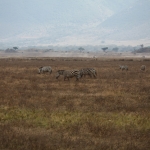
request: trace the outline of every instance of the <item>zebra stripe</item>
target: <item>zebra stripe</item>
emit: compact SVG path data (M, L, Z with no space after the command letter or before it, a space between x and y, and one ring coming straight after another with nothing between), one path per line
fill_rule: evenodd
M81 75L79 70L58 70L56 74L56 78L57 80L59 76L62 75L64 76L64 80L66 80L66 77L69 81L69 78L77 77L76 78L77 81L80 77L81 79Z
M39 73L48 72L51 74L52 72L52 68L49 66L43 66L45 67L40 67L38 70Z
M122 67L120 64L119 68L123 71L124 70L128 71L128 66L124 65L126 66L122 65Z
M84 76L89 75L92 79L92 77L96 78L97 77L97 73L95 69L93 68L82 68L81 70L80 68L81 78L82 76L86 77Z

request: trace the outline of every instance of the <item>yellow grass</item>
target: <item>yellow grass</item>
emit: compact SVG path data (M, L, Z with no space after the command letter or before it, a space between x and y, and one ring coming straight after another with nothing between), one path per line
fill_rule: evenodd
M150 75L150 71L148 69L150 66L149 60L144 62L135 60L132 61L128 60L121 61L117 60L99 60L71 58L55 58L55 60L48 58L13 59L9 58L7 59L0 59L0 149L12 149L10 150L34 149L38 150L43 149L60 149L64 150L81 149L95 150L100 149L117 149L122 150L131 149L150 150ZM98 74L97 78L84 77L77 82L75 78L71 78L70 81L64 81L61 75L58 80L55 78L55 74L58 69L79 69L84 67L92 67L96 69ZM53 69L53 73L51 75L47 73L42 74L38 74L38 67L50 65ZM118 66L123 64L128 65L129 71L127 72L119 70ZM140 72L139 69L142 64L147 66L147 72Z

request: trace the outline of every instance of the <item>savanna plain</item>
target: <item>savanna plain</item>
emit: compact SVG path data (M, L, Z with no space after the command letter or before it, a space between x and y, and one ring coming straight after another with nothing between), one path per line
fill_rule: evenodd
M128 60L122 59L103 59L73 58L2 58L0 61L0 150L71 150L75 149L90 150L107 150L111 149L116 150L150 150L150 60L145 61L133 59ZM70 81L64 81L63 76L59 76L59 80L55 78L56 70L63 69L65 70L86 68L88 67L97 69L97 78L83 77L77 82L75 78L71 78ZM51 66L53 70L52 74L46 73L38 74L38 68L42 66ZM128 71L123 71L119 70L119 65L128 65L129 69ZM140 66L144 64L147 68L146 71L140 71Z

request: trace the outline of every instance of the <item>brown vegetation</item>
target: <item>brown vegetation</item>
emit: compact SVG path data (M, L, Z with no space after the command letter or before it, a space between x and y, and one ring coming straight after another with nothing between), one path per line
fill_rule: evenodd
M80 149L89 150L103 150L107 149L132 150L150 150L150 70L149 72L150 65L149 61L145 61L144 63L147 67L147 72L139 72L140 66L143 65L143 61L127 61L121 62L118 60L100 60L67 58L63 59L38 58L22 59L8 58L6 59L0 59L0 149L21 150L42 150L40 149L55 150L59 149L64 150ZM64 81L62 76L57 81L55 78L55 72L60 69L79 69L84 67L94 67L97 71L98 75L96 79L88 77L83 78L78 81L74 78L70 79L70 81ZM42 74L38 74L38 68L41 66L50 66L54 69L51 75L47 73ZM119 65L124 65L124 62L129 68L129 72L119 71Z

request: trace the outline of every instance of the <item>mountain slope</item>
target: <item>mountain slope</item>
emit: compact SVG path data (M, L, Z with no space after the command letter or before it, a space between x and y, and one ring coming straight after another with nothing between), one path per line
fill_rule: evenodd
M111 39L116 40L135 40L147 38L150 38L150 27L149 29L150 23L150 8L149 10L150 4L150 0L145 0L141 1L135 2L133 6L125 10L120 13L115 14L110 17L97 27L97 30L101 30L102 29L108 32L107 33L103 33L103 38Z

